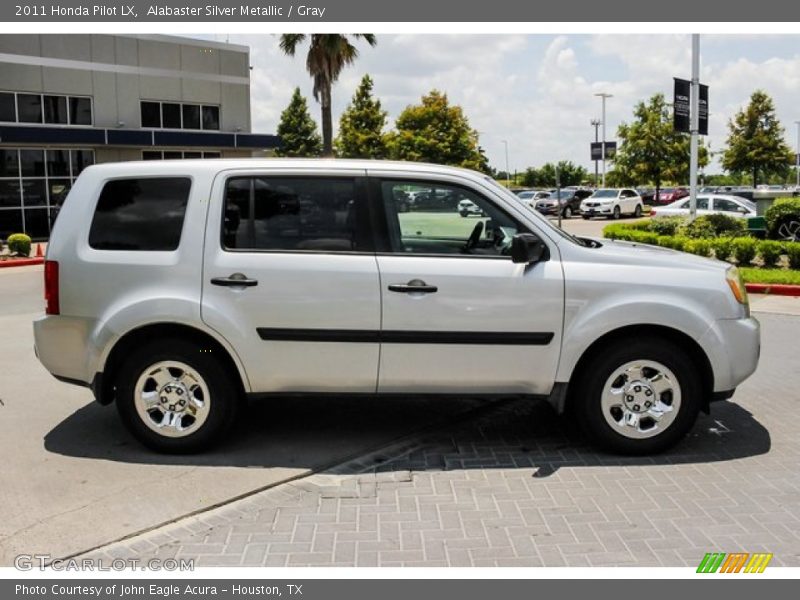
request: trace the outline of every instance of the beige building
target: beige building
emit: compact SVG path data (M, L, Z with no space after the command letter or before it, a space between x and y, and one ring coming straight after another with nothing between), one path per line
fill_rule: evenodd
M21 230L36 238L47 238L51 223L74 179L84 167L95 162L182 158L239 157L266 153L278 145L277 136L251 134L249 47L239 45L159 35L0 35L0 238Z

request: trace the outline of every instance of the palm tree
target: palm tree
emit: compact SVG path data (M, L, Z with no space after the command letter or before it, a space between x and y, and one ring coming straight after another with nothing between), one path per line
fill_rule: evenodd
M333 156L332 139L331 90L345 66L353 64L358 55L358 49L348 40L349 35L331 34L282 34L279 46L286 55L294 56L299 45L305 41L306 37L311 37L306 63L306 67L314 82L313 93L315 98L321 105L322 118L323 156ZM352 34L352 38L357 39L361 38L371 46L376 46L375 34Z

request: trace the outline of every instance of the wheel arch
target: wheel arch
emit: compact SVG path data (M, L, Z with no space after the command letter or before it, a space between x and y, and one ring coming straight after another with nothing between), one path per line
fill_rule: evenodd
M687 353L691 356L693 364L697 365L702 384L703 394L701 401L701 410L708 413L714 386L714 374L710 359L698 342L685 333L673 328L661 325L646 324L624 326L610 331L598 338L586 348L576 363L573 369L568 382L563 404L557 408L561 413L570 402L571 393L575 390L575 380L586 364L610 345L629 339L640 339L645 337L666 339L686 349Z
M158 339L179 339L192 342L204 351L210 352L216 355L225 369L238 384L240 393L244 394L247 390L248 382L243 368L228 349L217 339L207 332L185 324L160 322L144 325L128 331L113 344L103 365L103 370L95 375L91 386L96 399L100 404L107 405L114 402L116 393L114 381L125 356L138 345Z

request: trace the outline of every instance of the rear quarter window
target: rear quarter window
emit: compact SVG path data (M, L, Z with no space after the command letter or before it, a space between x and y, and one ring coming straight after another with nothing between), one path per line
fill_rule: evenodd
M171 251L178 248L192 181L187 177L161 177L157 178L129 178L112 180L105 183L99 197L89 233L89 244L92 248L102 250Z

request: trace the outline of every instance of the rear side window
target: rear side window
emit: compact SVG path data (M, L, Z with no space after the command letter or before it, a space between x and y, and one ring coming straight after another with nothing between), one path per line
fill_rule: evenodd
M178 249L191 184L190 178L165 177L161 178L137 178L113 180L105 184L99 198L89 234L89 244L92 248L104 250L169 251Z
M363 249L364 243L359 239L365 230L356 207L355 181L351 178L235 177L227 181L225 195L222 240L223 248L238 250L306 251L345 252Z

